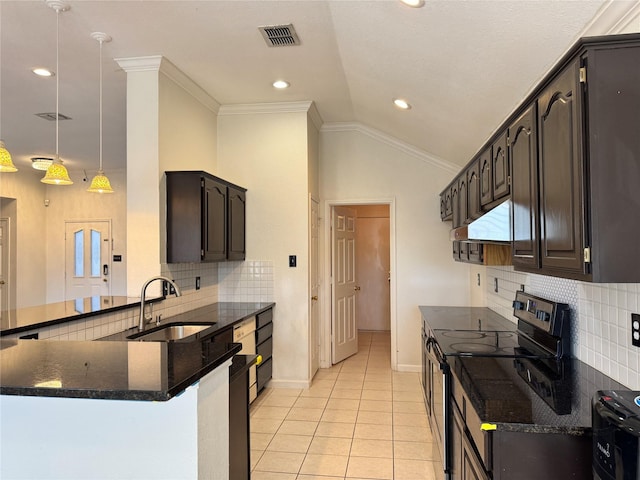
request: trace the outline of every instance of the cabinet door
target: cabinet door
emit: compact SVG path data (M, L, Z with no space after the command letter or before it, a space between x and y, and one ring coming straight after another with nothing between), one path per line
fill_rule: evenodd
M230 260L244 260L246 253L246 239L245 235L246 215L246 193L242 190L229 186L228 191L228 247L227 258Z
M494 201L506 196L510 193L510 188L509 179L510 175L509 160L507 148L507 132L504 132L492 146L492 175L493 197Z
M483 243L468 243L468 262L478 264L483 264Z
M578 274L584 273L585 265L583 261L584 230L582 153L581 149L582 129L579 81L579 64L574 62L551 83L538 99L538 141L539 157L541 261L542 269L555 269Z
M538 212L538 179L536 125L536 104L534 103L516 120L509 126L509 151L511 160L512 176L511 194L512 204L511 218L512 238L512 260L515 267L539 268L539 235Z
M455 182L451 189L452 216L452 227L456 228L462 225L462 221L460 218L460 211L458 189L458 184L459 183Z
M456 404L451 399L451 436L450 440L451 452L451 469L450 480L464 480L463 460L464 454L463 442L464 432L464 422Z
M206 261L212 261L225 260L227 256L227 228L226 224L227 210L227 185L204 176L204 184L202 190L203 217L202 221L203 225L202 234L202 259Z
M479 218L482 214L480 200L480 190L479 167L479 161L475 161L467 170L466 176L467 176L468 213L468 216L471 220Z
M452 194L451 188L449 188L446 193L445 204L445 213L446 219L451 220L452 218L452 211L453 213L452 203L451 192Z
M481 206L485 206L493 201L492 188L491 159L491 148L489 148L481 154L479 161L480 196Z
M470 441L466 434L463 431L462 438L463 436L462 447L462 462L463 480L488 480L488 476L476 454Z
M469 223L468 212L468 201L467 186L466 173L463 173L458 181L458 196L459 218L460 225L464 224Z

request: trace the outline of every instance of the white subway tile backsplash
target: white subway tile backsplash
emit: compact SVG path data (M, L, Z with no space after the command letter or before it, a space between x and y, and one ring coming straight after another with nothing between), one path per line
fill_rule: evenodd
M487 306L503 316L513 321L511 301L522 283L528 292L570 305L572 314L571 340L574 356L632 389L640 390L640 348L631 345L630 321L632 313L638 313L640 309L640 284L593 284L547 276L514 272L512 267L487 267ZM494 278L498 278L499 292L493 293Z

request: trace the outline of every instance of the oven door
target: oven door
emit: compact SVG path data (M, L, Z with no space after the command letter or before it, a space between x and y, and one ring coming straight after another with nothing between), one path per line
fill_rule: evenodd
M449 479L451 468L451 445L450 441L451 425L451 389L450 369L436 341L431 337L426 344L427 353L426 357L430 372L431 390L431 408L430 417L435 443L438 448L439 455L434 458L437 478Z

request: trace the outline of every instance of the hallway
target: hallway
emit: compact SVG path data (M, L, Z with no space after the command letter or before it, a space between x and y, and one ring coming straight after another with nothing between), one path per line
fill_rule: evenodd
M304 390L282 389L266 389L251 407L251 444L252 480L336 480L340 479L363 480L431 480L435 477L431 460L432 441L425 410L418 373L393 372L390 367L390 332L359 332L359 353L328 369L321 369L314 378L311 388Z

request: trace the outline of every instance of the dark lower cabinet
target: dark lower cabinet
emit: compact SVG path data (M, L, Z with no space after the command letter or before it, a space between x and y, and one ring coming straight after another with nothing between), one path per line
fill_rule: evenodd
M455 402L452 406L451 432L452 452L452 465L451 480L489 480L489 476L486 472L471 440L466 430L465 422Z
M261 392L272 377L272 369L273 331L273 308L269 309L256 315L256 351L260 358L260 362L257 366L257 390L258 394Z
M249 367L255 360L255 356L235 355L230 371L229 396L229 478L233 480L250 480L250 433L249 400Z

